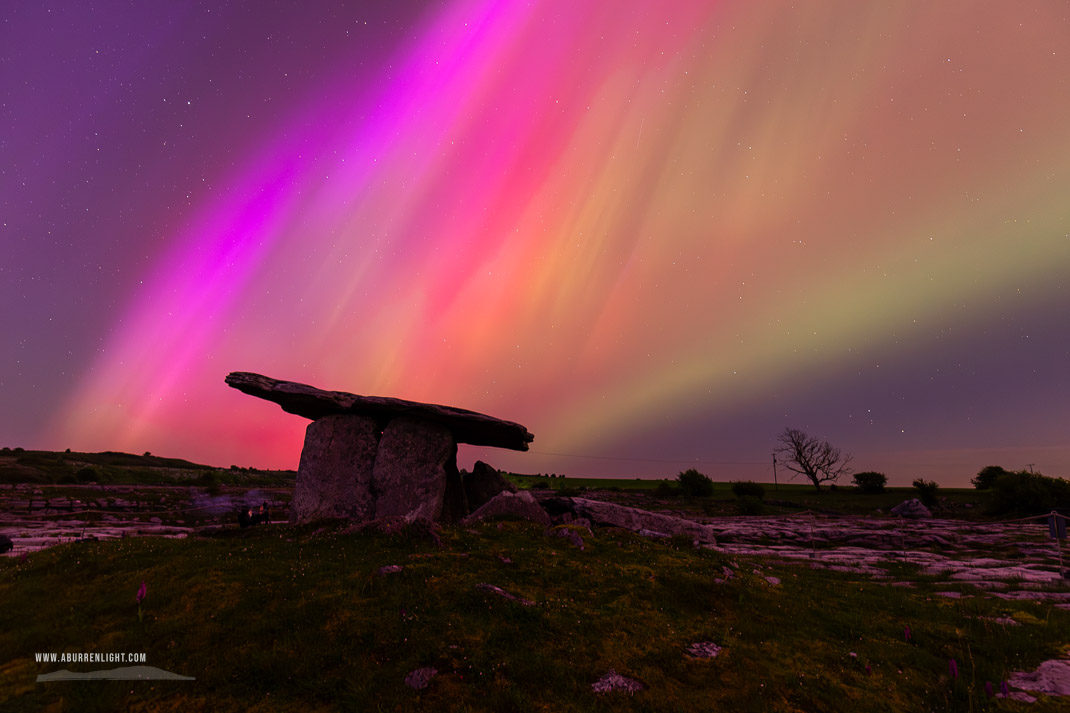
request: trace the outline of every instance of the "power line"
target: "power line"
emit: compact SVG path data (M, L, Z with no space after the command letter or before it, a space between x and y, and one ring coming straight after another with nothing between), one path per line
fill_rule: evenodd
M756 461L725 461L696 459L688 460L664 459L636 458L572 454L535 451L528 451L534 454L562 457L637 462L662 463L689 464L738 465L765 465L764 461L760 462Z

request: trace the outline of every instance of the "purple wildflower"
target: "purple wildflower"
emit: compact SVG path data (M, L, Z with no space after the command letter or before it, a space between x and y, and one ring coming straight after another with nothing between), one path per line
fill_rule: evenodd
M984 685L984 690L987 697L991 698L994 694L992 681L986 681Z
M954 680L958 678L958 671L957 662L953 659L949 659L949 671Z
M871 666L867 664L865 667L865 673L868 675L872 674L871 673Z
M136 595L136 601L139 605L146 596L147 592L147 587L146 583L143 579L142 581Z
M911 630L909 626L910 625L906 625L904 631L904 637L907 642L911 641Z
M1001 695L1005 698L1009 696L1009 690L1007 682L1005 680L1000 682L1000 691Z

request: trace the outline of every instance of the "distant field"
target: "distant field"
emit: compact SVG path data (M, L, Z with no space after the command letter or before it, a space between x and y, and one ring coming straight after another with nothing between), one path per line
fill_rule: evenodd
M905 500L917 497L918 493L914 488L894 487L877 494L866 494L849 485L831 489L825 486L819 494L812 486L796 482L789 484L765 484L765 514L778 514L801 510L813 510L855 515L875 514L879 510L885 513ZM521 488L547 488L575 496L586 490L619 491L623 494L644 494L653 495L660 484L667 481L671 486L675 481L597 478L555 478L539 475L506 474L506 478ZM678 495L659 498L661 505L675 509L705 510L710 514L739 514L736 507L737 499L731 490L732 483L714 481L713 496L691 500ZM938 494L949 515L972 518L982 516L987 503L988 493L971 488L940 488Z
M38 451L6 448L0 449L0 483L69 484L93 482L103 484L157 484L246 485L251 487L292 483L295 475L294 471L263 471L235 466L225 469L194 463L180 459L159 457L148 453L141 455L116 452L95 453Z

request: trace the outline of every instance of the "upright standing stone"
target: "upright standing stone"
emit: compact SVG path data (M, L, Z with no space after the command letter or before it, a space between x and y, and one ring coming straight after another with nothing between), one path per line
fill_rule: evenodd
M323 417L314 421L307 427L290 514L290 524L300 524L323 519L345 519L361 521L374 517L375 504L371 490L373 475L373 465L379 444L379 426L374 418L342 414Z
M375 499L375 518L401 516L410 520L420 517L435 521L439 520L442 513L447 483L457 477L456 459L457 445L449 429L442 425L430 421L399 417L389 422L383 432L375 459L372 477L372 493Z
M463 477L464 489L469 510L473 512L488 502L500 493L505 492L516 493L517 489L513 484L509 482L495 469L482 461L476 461L471 472Z

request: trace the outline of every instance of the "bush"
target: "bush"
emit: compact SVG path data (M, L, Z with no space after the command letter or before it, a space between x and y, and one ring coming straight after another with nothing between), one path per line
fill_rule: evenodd
M979 490L990 489L999 477L1012 474L1000 466L986 466L980 470L977 474L971 481L975 488Z
M689 469L678 474L677 479L681 492L687 497L707 497L713 494L713 482L705 475L694 469Z
M883 492L887 482L887 478L883 473L875 472L862 472L853 474L853 479L856 486L860 492L868 494L875 494Z
M1013 512L1025 514L1046 513L1056 509L1070 508L1070 482L1059 478L1048 477L1041 474L1024 471L1010 472L996 478L990 488L989 511L994 514Z
M935 481L928 481L918 478L913 481L912 485L918 493L920 500L927 506L934 506L937 502L936 494L940 486Z
M765 490L762 484L749 481L732 482L731 489L733 493L737 498L752 497L760 500L764 498Z
M682 534L676 534L671 536L666 540L670 548L680 550L688 550L694 548L694 540L690 535Z
M666 480L661 480L654 490L654 494L659 497L670 497L678 495L679 493L678 489Z
M77 471L76 476L77 481L85 483L92 482L97 482L99 479L97 471L93 467L86 466Z
M551 489L550 483L540 480L531 484L530 489L535 489L546 490Z
M764 503L758 497L751 495L743 495L738 498L737 503L741 515L761 515L764 511Z

